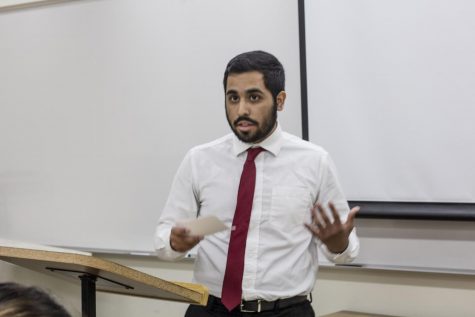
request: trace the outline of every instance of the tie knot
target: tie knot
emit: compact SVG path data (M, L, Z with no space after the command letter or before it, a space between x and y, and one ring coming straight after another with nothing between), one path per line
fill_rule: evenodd
M249 162L253 162L259 153L260 153L265 150L261 147L258 147L254 148L250 148L246 151L248 151L248 153L246 161Z

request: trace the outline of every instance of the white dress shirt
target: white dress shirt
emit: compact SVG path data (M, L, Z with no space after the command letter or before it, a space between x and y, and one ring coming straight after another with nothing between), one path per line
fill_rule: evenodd
M318 201L327 206L329 201L333 202L339 211L342 221L346 220L349 208L336 176L336 172L328 154L324 149L283 131L278 125L276 130L258 145L266 149L255 158L256 172L256 185L245 253L245 262L242 286L244 300L258 299L273 300L311 293L315 282L318 266L318 245L330 262L345 263L355 258L359 249L359 242L354 229L350 235L349 246L342 254L332 254L303 224L311 222L311 208ZM180 259L186 255L171 249L169 241L171 228L175 225L176 220L208 215L215 215L231 228L235 210L240 177L250 144L241 142L232 133L215 141L195 147L188 152L177 172L167 201L158 224L155 237L155 247L160 258L170 260ZM208 286L211 295L220 297L227 258L230 229L206 237L200 242L194 267L194 282Z

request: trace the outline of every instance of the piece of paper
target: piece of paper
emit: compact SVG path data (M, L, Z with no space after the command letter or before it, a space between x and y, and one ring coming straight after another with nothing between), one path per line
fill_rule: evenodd
M206 235L213 234L217 232L222 231L228 228L224 223L215 216L203 216L203 217L191 219L184 220L177 222L177 225L182 226L190 230L190 235Z

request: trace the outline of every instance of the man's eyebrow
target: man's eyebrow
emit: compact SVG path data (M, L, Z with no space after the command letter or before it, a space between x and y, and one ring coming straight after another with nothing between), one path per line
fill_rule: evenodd
M245 91L247 95L248 94L251 94L256 93L263 94L263 91L261 89L257 88L250 88ZM238 94L237 90L231 89L226 92L226 95L231 95Z
M261 89L257 88L249 88L251 89L247 89L246 92L247 94L258 93L262 94L264 92Z

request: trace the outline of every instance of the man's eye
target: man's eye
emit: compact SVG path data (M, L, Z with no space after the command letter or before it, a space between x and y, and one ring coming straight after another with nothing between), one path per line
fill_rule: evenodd
M235 103L233 102L237 102L239 101L239 97L234 95L230 95L228 98L229 101Z
M251 95L249 98L252 102L256 102L260 100L260 96L256 95Z

